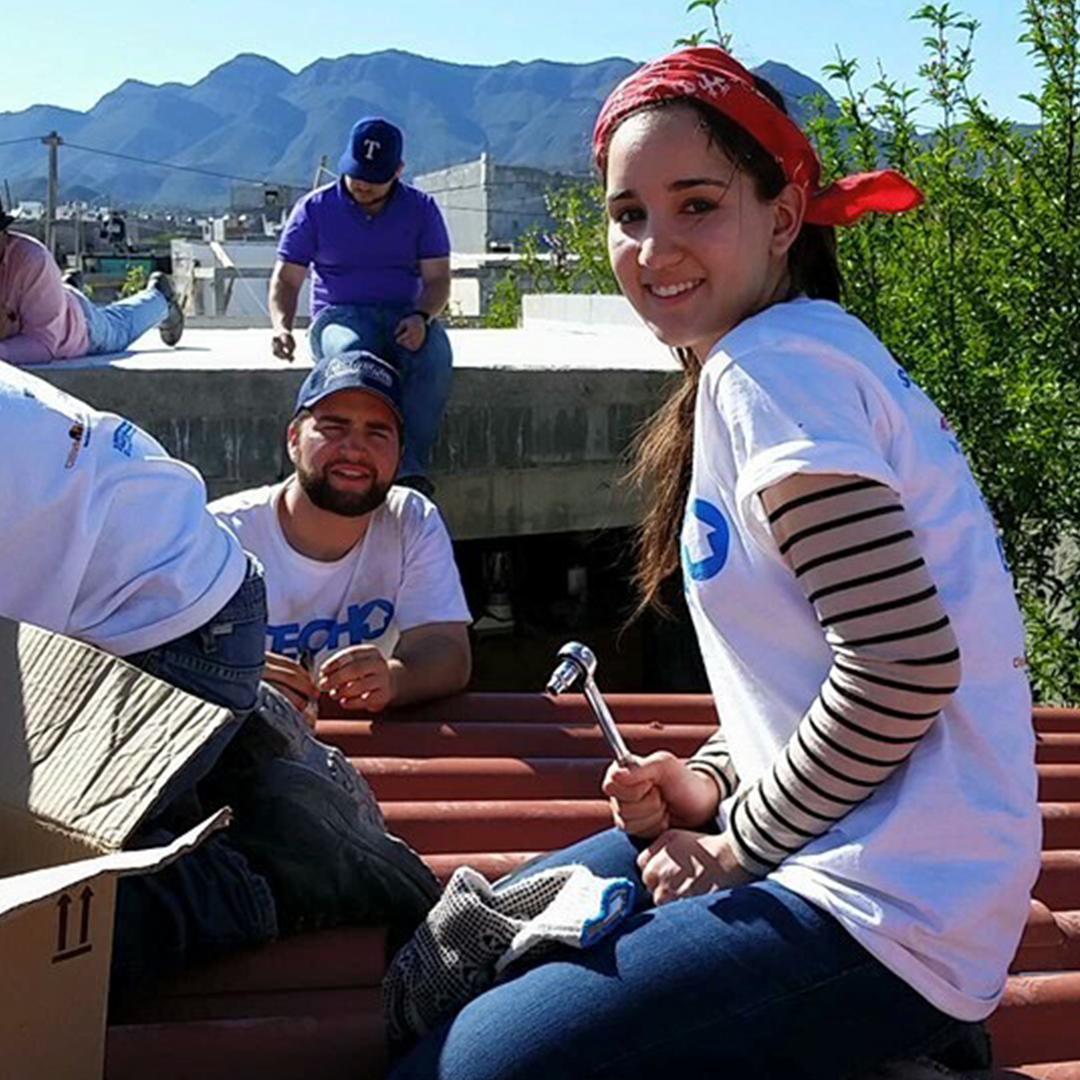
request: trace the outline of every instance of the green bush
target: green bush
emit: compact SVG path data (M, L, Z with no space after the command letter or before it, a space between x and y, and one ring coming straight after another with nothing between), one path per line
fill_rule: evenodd
M1031 672L1037 695L1044 700L1080 701L1080 569L1073 555L1080 540L1080 486L1070 474L1080 455L1080 177L1076 159L1080 95L1077 3L1066 0L1027 0L1024 6L1025 41L1043 75L1043 87L1028 97L1039 108L1040 124L1027 130L994 115L970 89L977 24L952 11L948 4L922 6L913 17L926 28L927 59L919 71L923 94L935 107L938 120L931 132L917 131L912 114L920 93L881 76L868 90L855 90L856 62L839 57L825 72L842 87L839 118L828 119L820 109L810 128L830 176L888 164L911 176L927 196L922 209L896 218L877 217L842 231L840 251L848 307L876 331L949 417L997 519L1028 624Z
M142 265L132 265L127 268L124 281L119 290L119 297L124 298L129 297L145 289L148 283L148 272Z
M521 318L521 306L522 288L516 273L511 271L499 278L495 285L482 316L482 324L485 329L494 329L515 328L519 326Z

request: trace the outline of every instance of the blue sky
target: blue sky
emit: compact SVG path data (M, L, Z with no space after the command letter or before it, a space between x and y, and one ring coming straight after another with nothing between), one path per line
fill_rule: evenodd
M138 7L109 0L88 6L81 0L18 1L4 12L4 76L0 83L0 111L17 111L39 101L84 110L126 78L191 83L239 52L262 52L295 71L320 57L398 48L449 61L484 64L540 58L576 63L616 55L642 60L666 50L676 38L706 24L702 11L686 14L687 0L544 0L539 5L515 0L465 0L455 5L427 0L366 4L351 0L309 0L291 5L277 0L195 0ZM727 0L723 8L725 27L734 34L733 50L745 61L781 60L817 79L839 44L846 55L860 58L863 72L872 76L879 60L894 79L914 85L922 55L922 25L909 20L921 0ZM1017 97L1035 86L1034 69L1018 41L1022 0L954 0L951 6L979 19L977 88L1000 113L1031 120L1033 111Z

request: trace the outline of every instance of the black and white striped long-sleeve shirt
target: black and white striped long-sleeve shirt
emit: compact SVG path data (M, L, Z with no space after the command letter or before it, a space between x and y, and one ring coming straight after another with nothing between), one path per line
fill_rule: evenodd
M764 491L762 498L779 552L799 581L835 656L830 672L793 735L770 769L740 792L728 821L739 861L752 873L765 874L865 800L911 755L960 681L960 658L956 639L897 494L878 482L851 476L795 475ZM722 729L691 758L690 766L713 777L726 797L739 787Z

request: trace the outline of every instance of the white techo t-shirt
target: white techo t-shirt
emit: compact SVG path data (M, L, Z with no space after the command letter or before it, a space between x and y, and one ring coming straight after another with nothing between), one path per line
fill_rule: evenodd
M392 486L383 505L374 511L362 542L340 559L330 562L313 560L290 547L278 518L278 506L285 483L253 489L222 498L211 504L211 511L236 534L244 548L257 556L265 568L269 619L267 650L294 658L307 649L319 662L333 652L352 645L373 644L390 658L402 631L436 622L471 622L448 533L435 504L414 490Z
M818 692L834 659L811 605L777 551L758 496L763 490L796 473L856 475L880 481L899 494L960 645L962 684L910 758L865 801L773 871L770 878L834 915L868 951L945 1013L970 1022L988 1016L998 1001L1028 913L1029 893L1039 868L1040 826L1023 627L994 523L947 420L863 324L833 303L800 299L769 308L742 323L719 342L704 367L697 401L693 476L682 533L682 559L689 603L715 700L741 782L749 784L772 765Z
M189 633L211 619L241 586L247 571L247 558L237 541L207 512L205 484L194 468L171 458L155 440L124 418L97 411L25 371L0 363L0 610L1 615L84 640L122 657L161 645Z

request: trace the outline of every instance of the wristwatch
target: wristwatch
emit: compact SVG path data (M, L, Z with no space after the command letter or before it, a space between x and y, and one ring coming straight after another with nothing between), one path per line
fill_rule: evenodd
M425 327L429 327L436 317L429 313L420 309L415 309L409 314L420 316L423 320L425 324Z

